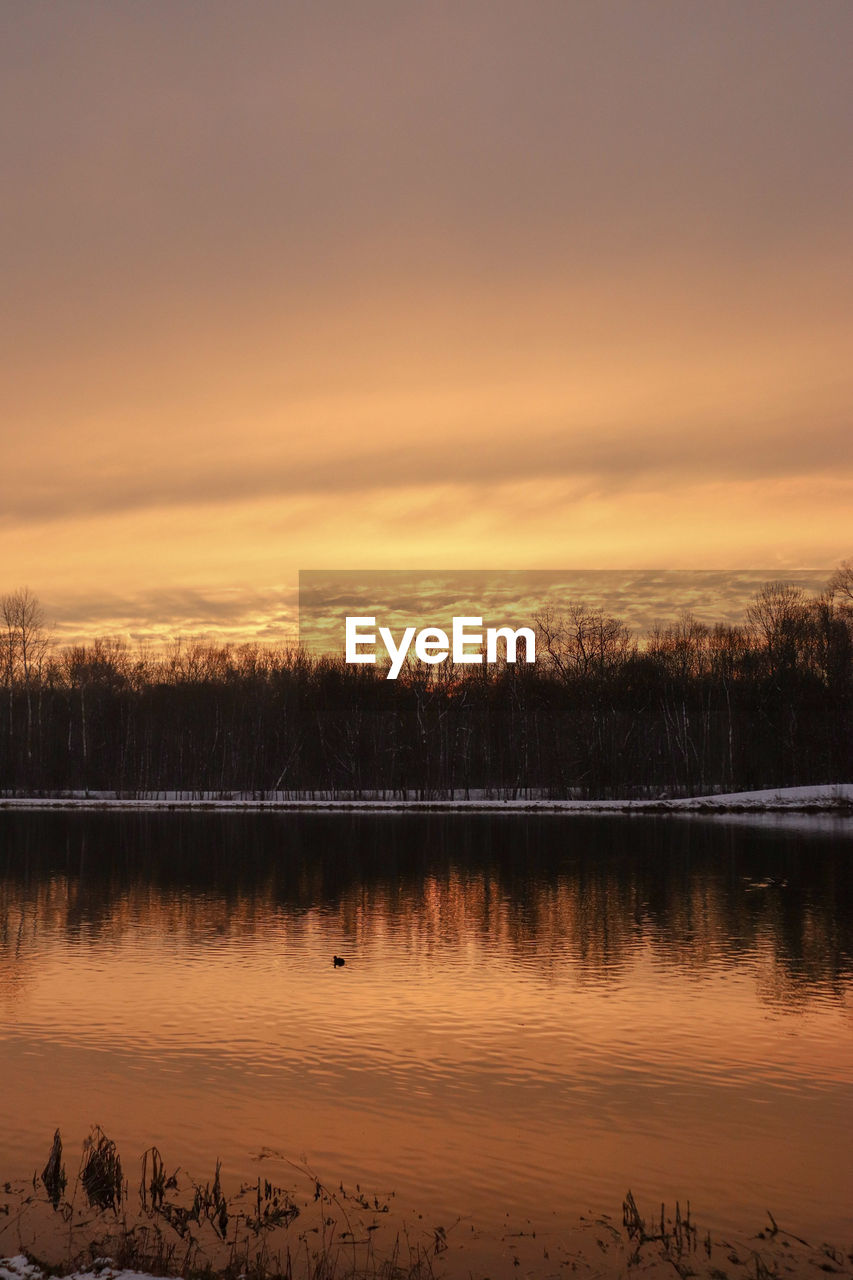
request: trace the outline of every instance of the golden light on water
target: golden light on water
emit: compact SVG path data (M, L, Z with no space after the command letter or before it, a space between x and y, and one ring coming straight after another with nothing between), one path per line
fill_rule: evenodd
M719 1227L761 1219L767 1194L777 1211L836 1232L848 1205L849 1150L834 1139L849 1096L850 984L844 954L843 848L825 833L804 843L785 831L605 823L481 821L264 821L245 814L237 820L43 822L27 871L3 882L0 1005L10 1031L0 1038L0 1065L9 1096L25 1103L4 1132L4 1170L17 1177L58 1123L72 1147L92 1122L92 1080L97 1080L98 1117L129 1161L154 1141L166 1158L207 1175L220 1155L230 1182L292 1175L302 1156L324 1177L371 1186L428 1215L468 1213L493 1243L507 1229L504 1212L558 1239L579 1204L611 1208L627 1179L640 1197L689 1195ZM762 873L782 864L789 878L782 886ZM9 843L32 840L20 822Z

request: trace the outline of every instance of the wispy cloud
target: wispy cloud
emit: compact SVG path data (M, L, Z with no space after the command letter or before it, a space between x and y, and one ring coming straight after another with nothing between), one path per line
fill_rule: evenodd
M30 523L121 512L250 502L255 499L367 494L380 490L441 486L464 487L485 493L501 485L539 479L564 480L580 495L605 489L611 493L649 483L664 486L677 480L753 480L828 475L834 479L853 475L853 461L849 443L853 424L848 420L800 421L751 433L745 423L680 433L656 431L653 425L636 423L618 432L595 428L536 434L519 423L515 435L524 448L509 446L513 433L506 432L499 446L487 437L439 450L423 444L342 452L321 462L302 459L258 462L249 458L222 463L206 460L189 468L186 458L166 459L158 467L102 475L82 462L71 484L34 473L25 483L12 466L0 481L0 518L6 523Z

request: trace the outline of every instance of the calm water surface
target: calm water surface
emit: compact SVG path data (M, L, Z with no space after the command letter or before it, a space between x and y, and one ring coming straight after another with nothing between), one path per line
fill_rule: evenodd
M768 1207L790 1228L845 1242L853 1237L853 839L845 825L784 827L670 819L389 816L0 814L0 1179L22 1177L41 1167L57 1125L73 1151L96 1121L116 1140L127 1165L155 1142L170 1163L208 1177L218 1156L233 1179L257 1177L260 1156L305 1159L320 1176L396 1193L429 1214L499 1225L508 1211L537 1220L592 1210L618 1214L627 1188L654 1203L679 1197L717 1227L761 1225Z

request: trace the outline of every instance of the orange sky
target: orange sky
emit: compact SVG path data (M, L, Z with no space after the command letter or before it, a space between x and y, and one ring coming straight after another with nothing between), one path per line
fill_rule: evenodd
M1 592L27 583L41 598L60 636L205 630L237 635L293 631L298 568L518 567L829 568L851 553L851 85L848 62L853 16L850 4L602 2L329 3L39 2L5 4L0 83L3 121L3 468L0 474Z

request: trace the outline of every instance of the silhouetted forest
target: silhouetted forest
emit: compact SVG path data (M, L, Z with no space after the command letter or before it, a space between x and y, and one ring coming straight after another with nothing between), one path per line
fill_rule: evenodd
M538 617L537 663L478 667L409 663L396 681L386 680L380 666L346 666L341 659L312 657L296 649L177 640L158 654L108 638L59 650L51 646L37 600L26 590L2 597L0 790L26 792L69 790L250 792L403 793L427 797L485 789L496 794L600 797L689 794L849 780L853 775L853 565L839 569L817 598L785 583L770 584L757 595L742 626L701 624L688 615L637 642L620 620L578 602Z

